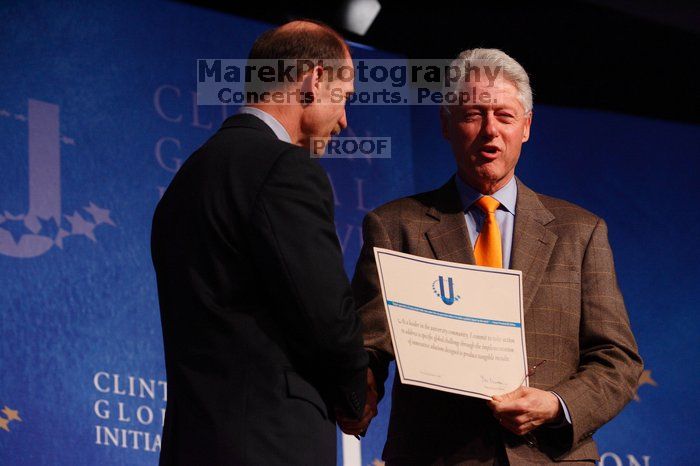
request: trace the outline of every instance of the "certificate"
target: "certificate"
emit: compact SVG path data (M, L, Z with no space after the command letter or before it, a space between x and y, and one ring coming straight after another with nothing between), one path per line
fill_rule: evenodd
M520 271L469 265L435 260L375 247L374 252L398 370L402 383L486 399L514 390L527 381L527 361L523 320L522 275Z

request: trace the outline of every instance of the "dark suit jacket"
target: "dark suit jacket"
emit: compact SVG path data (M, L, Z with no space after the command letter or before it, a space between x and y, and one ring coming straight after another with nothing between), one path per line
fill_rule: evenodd
M506 456L511 465L547 464L557 460L594 460L599 456L591 434L620 411L633 395L642 366L616 279L605 221L575 205L533 192L519 181L510 268L523 271L525 332L529 366L546 359L529 380L532 387L556 391L565 402L572 416L573 426L559 428L541 427L534 432L534 437L518 437L500 428L483 400L400 384L398 374L393 388L390 426L383 456L391 464L492 464L498 455ZM353 281L353 287L365 330L365 344L370 351L370 365L381 382L386 378L388 364L393 355L373 253L375 246L442 260L471 264L475 262L461 203L453 179L440 189L391 202L367 214L363 226L364 244Z
M157 275L168 384L168 397L161 458L161 465L286 465L335 464L336 431L332 406L337 405L353 416L359 416L365 399L367 356L362 346L361 331L335 230L332 191L326 173L305 149L278 140L270 128L254 115L237 115L226 120L220 130L184 163L156 208L152 232L152 255Z

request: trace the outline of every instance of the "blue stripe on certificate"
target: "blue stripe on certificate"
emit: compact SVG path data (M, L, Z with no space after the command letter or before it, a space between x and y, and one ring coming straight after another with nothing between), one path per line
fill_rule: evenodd
M452 314L415 306L394 301L387 301L387 305L403 308L409 310L420 312L432 315L475 323L504 326L517 328L521 328L521 324L517 322L500 321Z

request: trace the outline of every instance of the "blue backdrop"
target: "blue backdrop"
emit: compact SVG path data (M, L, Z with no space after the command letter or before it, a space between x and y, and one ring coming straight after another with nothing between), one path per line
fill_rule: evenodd
M197 107L194 103L196 59L218 57L244 58L256 36L270 26L176 3L134 1L119 5L8 3L0 4L0 139L0 409L0 465L156 465L166 386L155 282L149 251L150 220L159 196L183 160L211 134L235 107ZM700 236L697 208L700 192L693 178L699 170L700 127L576 109L536 106L532 137L521 158L517 174L533 189L578 203L607 219L621 284L646 368L636 401L596 434L605 464L691 464L698 455L698 409L692 392L698 371L698 348L692 344L700 330L695 316L699 253L693 242ZM322 160L336 192L337 228L350 274L361 245L360 226L364 213L386 201L441 185L454 171L451 153L440 137L437 107L350 107L348 134L392 137L391 159ZM380 457L390 401L387 397L362 446L363 466ZM391 57L385 53L356 45L355 57Z

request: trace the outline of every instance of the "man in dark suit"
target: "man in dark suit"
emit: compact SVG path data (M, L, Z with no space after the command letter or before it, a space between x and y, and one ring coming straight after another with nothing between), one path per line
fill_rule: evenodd
M370 366L381 392L393 352L372 248L379 247L447 261L515 269L523 271L524 323L529 367L537 367L529 378L529 385L488 401L402 384L397 375L393 389L389 431L383 455L387 465L513 465L554 464L561 461L591 464L599 457L592 436L595 430L615 416L633 396L642 366L617 281L605 221L573 204L533 192L514 176L522 145L530 136L532 98L527 74L515 60L496 49L476 49L463 52L454 65L478 67L501 71L494 83L479 82L478 77L465 85L466 95L480 98L441 108L442 133L452 146L458 173L440 189L391 202L367 214L363 227L364 244L352 284L363 321L365 344L370 354ZM366 422L341 421L345 430L351 433L366 429Z
M252 104L224 122L220 130L185 162L162 197L153 218L152 255L157 277L169 391L160 465L330 465L336 462L335 412L350 418L359 418L365 403L367 355L362 345L361 331L334 226L334 204L329 179L308 151L313 137L325 140L347 126L344 101L327 99L332 90L322 65L297 74L295 82L271 83L266 91L304 91L305 100ZM265 33L255 43L248 59L338 59L352 66L348 48L339 35L325 25L298 20ZM336 83L344 94L352 91L352 82Z

